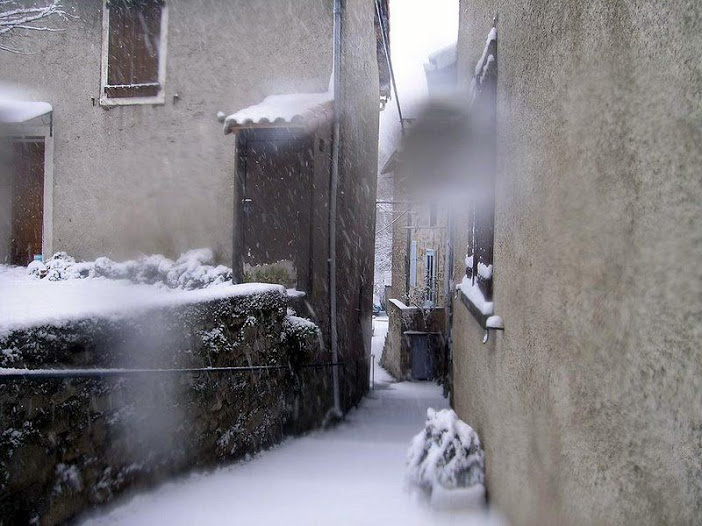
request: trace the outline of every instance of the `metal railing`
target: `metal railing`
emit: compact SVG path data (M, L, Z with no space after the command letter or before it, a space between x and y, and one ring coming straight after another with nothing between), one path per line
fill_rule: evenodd
M295 366L289 365L265 365L191 368L108 368L60 369L24 369L0 368L0 382L9 380L26 379L73 378L99 378L120 376L162 374L243 373L282 370L293 370L303 368L345 367L345 362L316 363Z

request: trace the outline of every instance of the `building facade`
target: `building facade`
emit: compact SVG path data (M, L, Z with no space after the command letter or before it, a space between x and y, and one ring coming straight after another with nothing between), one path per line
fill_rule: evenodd
M432 112L430 107L420 111L418 129L414 125L415 119L407 119L408 133L404 135L402 147L392 154L381 170L381 174L391 178L393 186L392 213L389 226L392 233L391 279L390 296L393 301L386 302L389 321L388 336L383 350L382 365L397 378L436 379L445 380L448 364L446 333L447 329L446 307L450 304L453 288L450 272L451 258L450 228L452 212L445 202L445 195L425 190L434 182L436 163L431 167L417 161L419 157L433 158L437 152L432 148L435 138L424 142L426 120L425 115ZM432 53L424 67L429 94L433 97L454 96L457 88L457 54L455 45ZM411 151L402 152L405 147Z
M281 107L272 118L286 124L274 130L265 126L240 126L249 143L225 134L217 113L227 115L251 107L274 95L328 94L332 67L333 0L216 1L205 4L183 0L67 0L64 5L71 16L52 25L62 31L45 33L28 40L32 54L0 53L2 81L18 87L26 100L47 102L53 111L15 124L6 134L14 143L31 144L24 167L39 181L24 194L44 197L39 210L16 206L3 220L2 262L25 264L36 255L64 251L82 260L103 256L119 259L157 252L173 257L194 247L211 247L220 263L231 264L241 280L246 270L282 260L292 265L282 281L309 294L314 315L330 340L328 269L331 129L333 110L311 128L294 124ZM340 357L352 363L344 403L351 406L368 387L361 380L370 353L378 118L380 99L387 96L387 82L379 82L377 17L374 0L343 1L340 121L339 186L337 196L337 278ZM35 225L17 250L15 224L29 224ZM281 199L304 196L299 208L278 208ZM291 238L297 241L291 254L280 247ZM237 219L253 206L248 226ZM249 228L248 245L242 241L241 230ZM245 193L239 181L255 181ZM258 140L247 152L240 147Z
M51 131L46 133L45 187L52 189L50 217L43 234L45 256L61 249L82 260L104 255L118 259L140 253L162 253L173 256L195 246L210 246L222 262L231 261L235 162L231 138L225 137L215 115L220 111L230 112L261 101L265 96L276 93L326 91L331 69L332 3L311 1L293 6L290 2L211 3L208 7L182 0L131 3L145 8L133 12L116 2L88 1L66 2L66 8L76 19L54 21L61 32L41 34L27 41L32 54L0 54L3 81L23 89L30 100L45 101L52 105ZM135 36L132 16L143 15L148 22L148 29Z
M494 61L497 161L494 173L493 224L483 223L485 231L477 240L468 217L455 221L454 283L466 285L454 298L452 313L453 404L460 416L478 431L486 451L487 485L492 504L516 524L696 524L702 515L702 302L702 228L700 169L702 162L702 62L702 8L695 2L641 4L625 0L614 2L538 2L526 8L513 1L461 0L458 48L459 78L467 88ZM486 313L501 317L505 331L486 331ZM478 279L482 297L468 298Z

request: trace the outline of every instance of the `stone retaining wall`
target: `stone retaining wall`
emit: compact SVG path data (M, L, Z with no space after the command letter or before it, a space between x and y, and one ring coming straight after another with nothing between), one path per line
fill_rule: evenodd
M312 323L286 314L287 298L283 289L273 286L259 292L151 309L121 318L86 319L18 330L0 336L0 366L35 369L58 368L180 368L261 365L290 365L286 369L235 373L149 373L87 378L0 380L0 524L57 523L110 500L126 489L146 486L191 468L212 466L250 454L282 439L286 434L301 433L320 424L331 404L330 369L304 366L330 361L320 348L317 330Z

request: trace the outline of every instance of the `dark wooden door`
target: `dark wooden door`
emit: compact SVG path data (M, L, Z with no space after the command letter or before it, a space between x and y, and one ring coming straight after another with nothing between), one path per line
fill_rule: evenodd
M428 334L420 333L405 333L405 337L409 338L411 358L411 375L413 380L431 380L434 376L434 369L433 358L430 352L429 343L429 338Z
M312 203L311 163L307 160L311 154L306 143L299 141L248 140L246 147L246 174L244 184L244 244L243 263L251 266L276 264L283 262L281 268L292 264L294 268L292 279L284 284L308 291L310 274Z
M44 141L34 142L15 142L13 146L12 216L12 225L10 247L10 259L12 265L26 265L34 259L34 255L42 253L43 211L44 179Z

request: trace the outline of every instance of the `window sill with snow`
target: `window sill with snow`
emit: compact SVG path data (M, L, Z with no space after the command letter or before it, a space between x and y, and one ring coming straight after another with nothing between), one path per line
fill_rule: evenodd
M504 330L504 324L502 318L494 314L494 303L491 301L487 301L477 284L473 283L471 279L464 275L462 282L456 285L457 292L462 302L478 323L486 332L484 339L486 344L489 331Z

